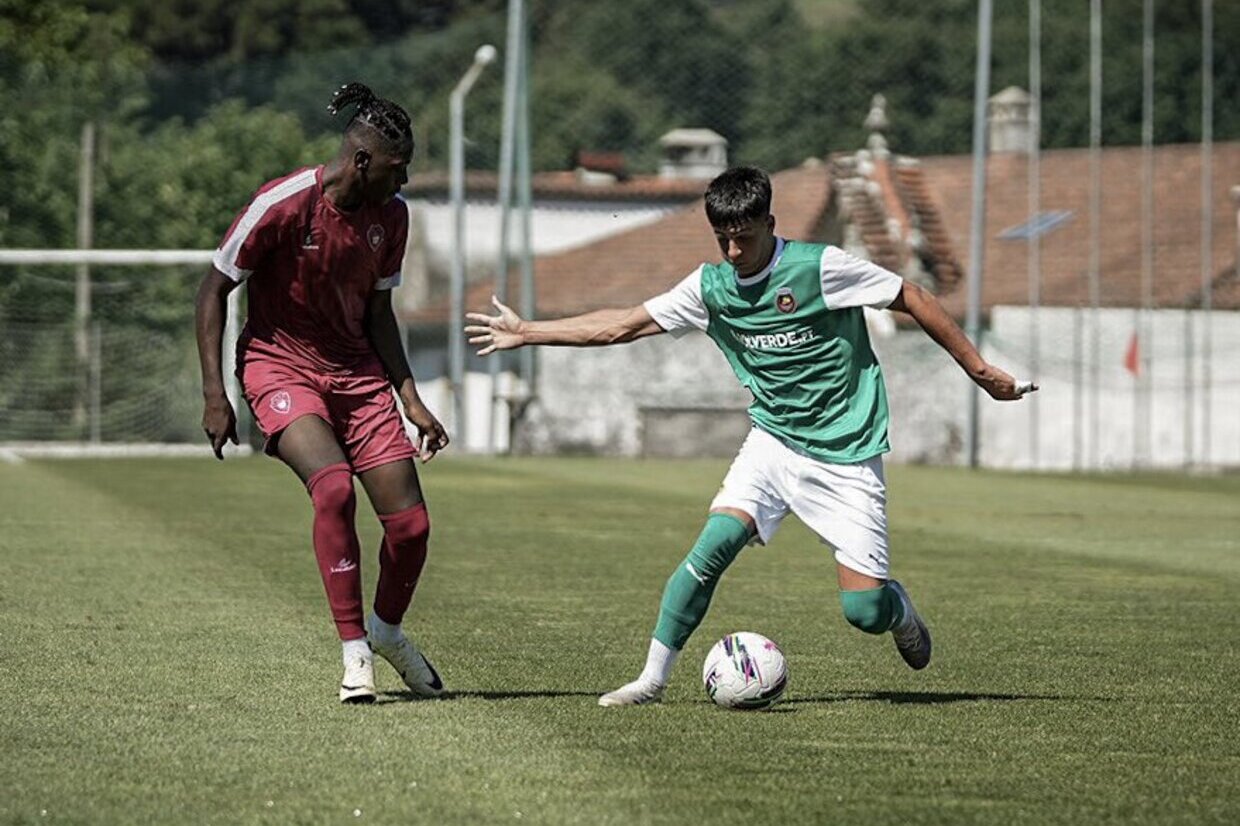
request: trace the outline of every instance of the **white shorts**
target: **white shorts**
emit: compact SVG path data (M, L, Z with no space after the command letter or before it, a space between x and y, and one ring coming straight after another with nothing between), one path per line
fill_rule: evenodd
M794 514L825 543L834 549L836 562L850 569L883 580L889 572L885 485L881 455L856 464L833 464L796 452L768 433L755 426L740 448L710 509L733 508L749 514L755 522L758 542L768 543L789 511Z

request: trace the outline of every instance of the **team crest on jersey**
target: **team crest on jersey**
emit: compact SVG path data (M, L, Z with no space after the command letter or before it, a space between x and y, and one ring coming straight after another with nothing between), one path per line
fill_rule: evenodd
M384 240L385 236L385 231L382 225L378 224L372 224L367 231L367 240L373 250L377 250Z
M775 300L775 305L778 310L783 313L790 313L796 310L797 303L791 289L787 287L781 287L777 292Z
M285 414L291 410L292 402L290 394L286 391L279 391L270 399L270 406L276 413Z

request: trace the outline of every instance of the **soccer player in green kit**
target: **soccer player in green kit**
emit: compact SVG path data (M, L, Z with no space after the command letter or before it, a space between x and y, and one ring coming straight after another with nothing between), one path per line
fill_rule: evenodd
M883 454L888 451L888 410L881 371L868 339L863 307L905 311L956 360L974 382L997 400L1015 400L1036 388L987 363L929 291L833 246L785 240L776 236L769 177L759 169L739 166L716 176L705 193L705 210L725 261L701 266L669 291L633 308L601 310L559 320L525 320L493 298L498 315L469 313L466 331L482 355L527 345L597 346L624 343L664 332L679 336L691 330L702 330L715 342L754 399L748 410L753 427L728 472L697 541L666 583L645 667L637 679L598 699L604 707L659 702L679 653L704 616L720 576L749 542L767 543L790 511L834 549L843 613L850 624L869 634L891 633L901 657L915 670L929 665L931 636L901 583L889 578Z

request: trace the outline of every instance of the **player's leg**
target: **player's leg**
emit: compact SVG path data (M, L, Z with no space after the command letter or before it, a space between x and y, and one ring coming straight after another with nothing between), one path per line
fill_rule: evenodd
M356 496L354 492L352 470L331 427L319 415L305 415L298 418L276 435L275 452L303 481L310 496L314 512L312 533L315 555L335 624L341 640L345 671L340 690L342 702L371 702L375 697L372 654L367 640L363 617L360 569L360 547L355 527Z
M369 619L371 647L394 667L410 690L420 697L440 696L444 687L437 671L400 628L427 559L430 522L413 459L415 452L400 416L387 377L377 363L348 377L334 376L328 401L337 427L337 433L384 529L379 551L380 569L373 610Z
M711 511L694 545L666 582L661 601L659 614L644 668L638 679L600 697L599 704L605 706L637 705L659 700L681 651L706 614L718 581L754 533L754 519L747 513L735 508L723 508Z
M410 604L427 557L430 523L414 462L408 458L373 467L360 473L359 477L383 527L379 553L380 571L372 614L369 621L370 639L373 649L393 665L411 691L420 696L431 697L442 693L443 685L439 675L431 664L402 630L401 623Z
M902 657L914 669L924 668L930 661L931 641L929 632L902 586L889 577L885 482L880 456L855 464L829 464L802 457L801 485L792 503L793 512L835 550L841 605L847 622L864 632L877 635L891 632Z
M361 605L360 554L353 522L355 503L351 472L341 446L327 421L330 416L317 378L286 362L262 357L250 357L243 359L241 375L245 397L266 440L265 451L287 463L306 486L314 509L312 537L315 555L340 638L345 668L340 697L345 702L367 702L374 699L372 655L365 637Z
M605 706L639 705L659 701L681 651L704 617L720 578L746 544L755 539L764 543L771 538L788 509L773 480L780 455L771 449L772 437L754 428L740 450L711 506L708 518L692 548L668 579L663 593L658 620L649 647L646 664L638 679L600 697L599 704Z

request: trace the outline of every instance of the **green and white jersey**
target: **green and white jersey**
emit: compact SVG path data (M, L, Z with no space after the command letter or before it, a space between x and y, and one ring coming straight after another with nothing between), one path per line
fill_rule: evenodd
M760 273L742 279L729 263L704 264L670 290L645 302L645 308L662 329L678 337L693 329L704 331L723 352L739 380L754 396L748 412L754 424L794 449L829 463L856 463L888 451L888 408L881 370L870 345L863 307L885 308L898 296L903 281L898 275L850 255L837 247L778 239L771 263Z

